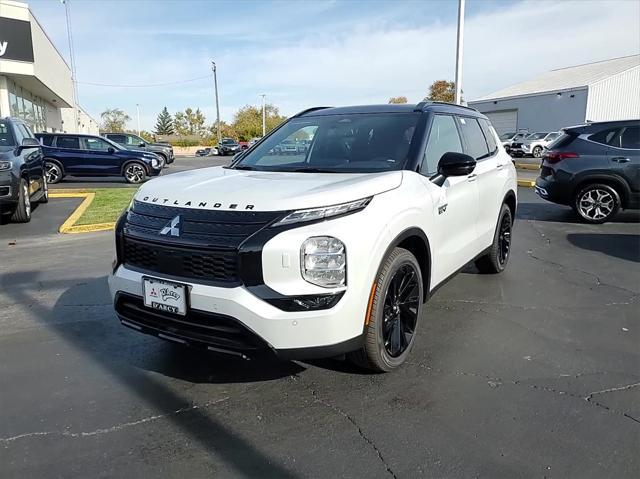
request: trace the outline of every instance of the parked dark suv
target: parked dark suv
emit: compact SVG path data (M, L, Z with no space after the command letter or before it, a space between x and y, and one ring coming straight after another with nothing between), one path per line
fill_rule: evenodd
M5 118L0 120L0 214L11 214L12 221L19 222L29 222L31 218L31 206L33 202L47 203L48 199L48 190L44 170L44 162L40 145L28 125L17 119Z
M172 164L175 158L172 145L161 143L151 143L137 135L129 133L105 133L101 135L114 142L119 144L126 149L133 150L146 151L158 154L163 159L165 164Z
M157 176L162 170L162 160L156 154L142 151L127 150L116 143L102 137L89 135L39 133L35 135L42 143L47 179L49 183L58 183L65 175L94 177L105 176L123 176L128 183L140 183L150 176Z
M540 175L537 179L535 190L538 195L547 200L572 207L585 222L598 224L610 220L620 208L627 209L640 209L640 120L621 121L592 123L564 129L562 135L549 146L543 157Z

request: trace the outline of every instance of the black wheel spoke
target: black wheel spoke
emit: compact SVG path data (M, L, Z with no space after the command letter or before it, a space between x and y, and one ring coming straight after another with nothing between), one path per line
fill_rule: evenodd
M383 306L383 317L382 334L384 346L388 354L392 357L397 357L401 355L410 347L417 322L420 300L420 289L418 272L412 264L404 264L396 270L388 284Z

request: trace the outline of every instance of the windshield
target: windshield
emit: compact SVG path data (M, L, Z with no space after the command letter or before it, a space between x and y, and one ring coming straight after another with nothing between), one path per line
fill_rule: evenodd
M234 145L238 143L235 140L231 139L222 139L221 144L226 145Z
M507 132L509 133L505 133L501 135L500 135L499 139L502 140L507 140L515 136L515 132Z
M15 145L12 133L10 132L8 123L0 122L0 147L4 147L15 146Z
M295 118L285 124L233 165L234 168L270 171L330 172L358 173L397 170L403 168L413 137L420 113L372 113L366 114L326 115Z

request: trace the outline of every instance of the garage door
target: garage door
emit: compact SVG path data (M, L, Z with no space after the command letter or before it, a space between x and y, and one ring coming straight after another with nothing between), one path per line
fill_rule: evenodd
M517 110L506 110L489 112L485 112L485 114L490 120L492 124L498 133L498 134L502 134L508 132L517 132Z

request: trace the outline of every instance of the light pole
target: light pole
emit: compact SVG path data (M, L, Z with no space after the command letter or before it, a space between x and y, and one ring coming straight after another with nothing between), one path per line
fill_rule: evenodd
M216 63L212 60L212 68L214 79L215 100L216 106L216 127L218 147L221 143L220 115L219 104L218 92L217 79L217 72Z
M61 1L65 8L66 25L68 37L68 43L71 66L72 80L72 95L74 118L74 130L69 133L79 133L78 97L77 82L77 75L75 63L75 58L71 26L70 13L70 0L61 0Z
M141 130L140 127L140 115L139 104L136 104L137 118L137 131L139 137L140 135Z
M465 0L458 0L458 13L457 36L456 62L455 79L455 104L462 104L462 74L463 52L464 15L465 7Z
M266 95L262 93L262 136L264 137L266 134Z

